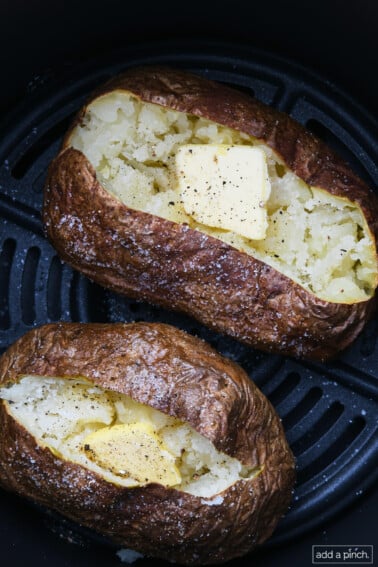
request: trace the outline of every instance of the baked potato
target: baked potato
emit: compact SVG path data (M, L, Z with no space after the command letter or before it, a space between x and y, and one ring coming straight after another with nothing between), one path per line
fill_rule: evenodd
M334 153L290 117L241 92L203 78L167 68L146 67L130 69L98 89L77 116L49 170L45 188L43 219L47 236L66 263L113 291L190 315L210 327L259 349L298 357L325 360L343 350L359 334L371 312L378 279L376 242L378 215L377 196Z
M170 326L158 323L102 324L56 323L33 329L3 353L0 362L0 484L107 537L110 541L143 554L190 565L218 563L246 553L268 538L290 502L294 479L294 462L280 420L269 402L238 365L220 355L204 342Z

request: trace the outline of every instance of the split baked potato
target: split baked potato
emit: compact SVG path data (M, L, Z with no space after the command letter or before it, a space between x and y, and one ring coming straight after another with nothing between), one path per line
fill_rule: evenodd
M209 327L263 350L324 361L349 345L359 333L372 310L378 278L376 241L378 217L377 196L331 150L289 117L236 90L178 70L148 67L126 71L97 90L79 113L66 136L61 151L51 165L45 188L43 218L47 236L65 261L101 285L125 295L189 314Z
M0 359L0 485L96 531L115 543L146 555L190 565L218 563L246 553L268 538L290 502L294 479L294 463L280 420L269 402L239 366L221 356L201 340L165 324L96 324L62 323L42 326L27 333L5 352Z

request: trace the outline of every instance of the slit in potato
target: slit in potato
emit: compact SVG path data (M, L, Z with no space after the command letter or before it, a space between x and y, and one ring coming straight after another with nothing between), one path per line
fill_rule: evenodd
M373 295L377 280L377 270L373 240L362 212L358 205L346 199L333 196L322 189L309 186L283 164L279 157L269 147L252 137L205 119L141 101L127 92L115 91L98 98L89 105L83 121L72 131L67 145L82 151L95 168L103 187L131 208L147 212L178 223L186 223L191 227L219 239L273 267L299 284L319 298L335 303L353 303L367 300ZM266 236L263 240L251 240L231 231L208 227L197 222L184 210L180 197L174 155L182 144L208 144L255 145L263 149L267 157L271 194L267 203L268 225Z
M78 464L98 474L109 482L126 487L142 486L155 482L204 498L211 498L239 480L253 478L261 471L246 467L238 460L218 451L209 440L197 432L187 423L140 403L125 395L103 389L84 379L71 379L55 377L24 376L19 382L0 390L0 397L5 401L8 413L32 435L38 444L48 448L58 457Z

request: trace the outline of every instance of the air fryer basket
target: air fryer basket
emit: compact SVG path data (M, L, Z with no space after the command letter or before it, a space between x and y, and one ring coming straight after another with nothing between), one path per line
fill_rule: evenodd
M323 365L263 354L206 329L190 318L118 296L99 287L61 262L43 234L40 216L43 187L47 165L58 150L62 136L73 115L94 87L127 67L145 64L165 64L183 68L243 90L267 103L287 112L338 151L362 177L375 187L378 183L373 125L368 115L335 87L302 68L281 59L246 47L215 44L171 43L167 42L128 48L96 61L63 70L63 75L35 89L3 126L0 141L0 214L1 218L0 277L0 346L2 350L33 326L53 321L164 321L182 328L207 340L222 353L240 363L277 408L296 458L298 479L291 508L280 524L270 543L287 542L323 523L357 498L377 477L378 453L376 414L378 369L377 320L372 320L360 337L337 361Z

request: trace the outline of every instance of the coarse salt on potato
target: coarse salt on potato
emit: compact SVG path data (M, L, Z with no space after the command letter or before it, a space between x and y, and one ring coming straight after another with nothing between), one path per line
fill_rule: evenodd
M117 293L189 315L209 327L264 351L324 361L342 352L359 335L373 311L378 280L377 236L378 200L372 188L352 171L345 161L291 117L233 88L178 70L152 66L129 69L97 90L78 114L66 136L58 156L52 161L45 186L43 216L46 233L63 260L101 285ZM267 168L266 191L262 179L252 175L247 164L241 174L235 155L259 152ZM222 147L236 149L225 175L214 166ZM198 161L187 160L183 168L178 157L185 149L198 152ZM106 104L118 110L106 114Z
M15 342L0 358L0 486L101 534L109 543L146 555L193 566L220 563L250 551L269 536L289 505L295 478L295 464L280 419L267 399L239 366L220 355L203 341L169 325L141 322L126 324L99 324L57 323L35 328Z

